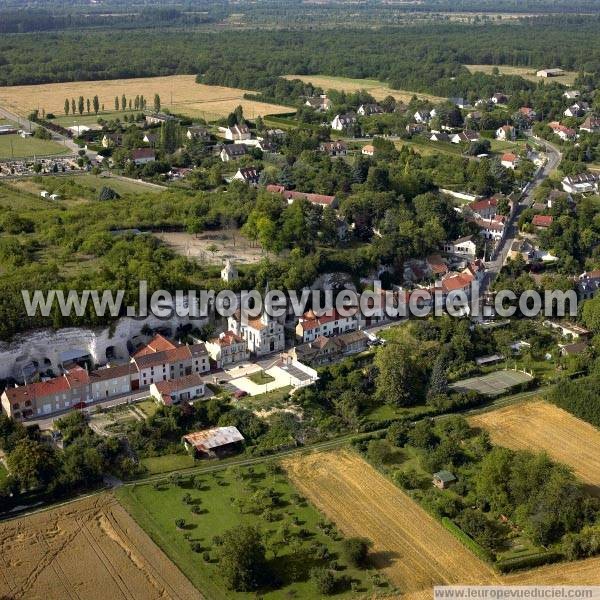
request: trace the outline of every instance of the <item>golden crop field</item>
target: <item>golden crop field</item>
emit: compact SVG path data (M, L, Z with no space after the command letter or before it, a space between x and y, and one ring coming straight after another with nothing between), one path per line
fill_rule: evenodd
M565 75L545 79L536 75L537 70L529 67L517 67L501 65L464 65L471 73L480 72L491 74L494 67L498 67L500 74L505 75L516 75L528 80L536 82L542 81L555 82L567 85L572 85L577 76L577 72L571 71L565 71Z
M81 96L92 99L94 95L98 95L101 107L103 103L106 112L114 112L114 99L125 94L128 101L140 93L148 100L148 107L152 107L155 93L160 95L162 107L191 117L213 119L225 116L241 104L244 110L245 116L252 119L259 115L289 113L289 107L258 102L242 99L246 90L226 87L197 84L193 75L177 75L173 76L113 80L72 82L4 87L0 87L0 105L21 115L27 115L34 109L44 110L57 116L64 115L64 102L67 97L77 99Z
M287 75L286 78L291 80L296 79L311 83L326 90L334 90L350 92L365 90L377 100L382 100L389 95L393 96L397 100L404 102L409 102L415 93L407 90L396 90L388 87L379 81L370 79L357 79L319 75ZM428 99L435 102L443 101L440 97L419 93L415 94L420 98Z
M472 426L482 428L489 431L493 443L515 449L530 450L536 452L545 451L555 461L569 465L583 482L595 487L600 487L600 430L553 405L542 401L533 401L519 404L515 404L496 410L470 417L469 421Z
M116 600L201 600L202 596L116 501L111 495L102 494L39 513L0 524L0 596L17 600L47 600L55 598L96 600L110 598Z
M337 451L299 456L287 460L283 463L294 485L322 512L335 523L345 535L366 537L373 541L372 551L376 565L379 560L384 573L404 593L412 594L429 593L433 585L500 583L500 578L493 570L474 555L408 496L357 455L348 451Z

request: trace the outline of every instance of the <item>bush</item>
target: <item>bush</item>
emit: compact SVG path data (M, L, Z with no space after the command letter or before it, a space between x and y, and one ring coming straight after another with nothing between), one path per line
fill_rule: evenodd
M367 561L368 552L371 542L365 538L355 537L344 539L342 546L344 558L354 567L364 567Z
M445 516L441 521L444 526L462 543L477 556L486 562L490 562L494 560L494 557L474 540L470 537L452 521Z
M191 548L193 552L198 553L202 552L202 546L200 542L192 542L191 544Z
M310 573L311 579L314 582L316 590L319 594L326 595L330 595L334 593L336 585L335 578L331 571L329 569L318 567L320 568L313 568Z
M182 529L184 528L186 523L184 519L180 518L179 518L175 520L175 524L178 529Z

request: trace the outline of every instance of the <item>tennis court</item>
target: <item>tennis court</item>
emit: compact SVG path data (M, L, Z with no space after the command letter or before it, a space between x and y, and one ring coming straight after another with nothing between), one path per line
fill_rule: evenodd
M485 395L492 396L497 396L517 385L530 381L533 377L521 371L507 370L500 370L481 376L462 380L450 385L450 388L459 391L468 391L473 390Z

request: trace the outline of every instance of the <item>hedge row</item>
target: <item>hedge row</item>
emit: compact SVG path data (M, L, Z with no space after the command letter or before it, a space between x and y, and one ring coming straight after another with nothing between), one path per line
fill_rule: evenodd
M447 517L442 517L441 521L445 528L449 531L472 552L481 559L487 562L492 562L496 559L490 552L485 549L459 527L450 519Z

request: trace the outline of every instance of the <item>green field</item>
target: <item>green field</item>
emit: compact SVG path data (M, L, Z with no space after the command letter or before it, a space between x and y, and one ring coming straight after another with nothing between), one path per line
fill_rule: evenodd
M148 474L152 475L166 473L172 471L186 469L194 466L195 464L194 458L187 454L167 454L167 455L145 458L141 460L142 465L148 470Z
M71 152L68 148L54 141L38 139L33 137L23 138L17 134L11 135L0 135L0 158L27 158L35 156L65 154Z
M316 509L299 496L285 475L266 471L265 465L258 465L253 468L231 468L217 473L198 476L192 481L190 477L184 477L181 484L170 483L165 479L157 489L151 484L124 486L117 491L117 496L133 517L200 591L213 600L241 598L249 598L248 594L237 593L225 590L215 558L217 547L212 538L240 525L256 525L266 534L267 556L269 567L283 583L279 590L262 589L257 597L268 599L285 598L310 599L320 597L308 575L312 567L327 564L327 559L316 560L314 545L326 545L331 558L342 564L341 551L341 535L333 528L328 535L318 525L325 521ZM335 575L356 581L354 588L362 597L372 597L373 588L369 573L346 566ZM175 525L175 519L185 519L185 530L178 530ZM348 586L335 597L347 597L353 594ZM199 553L192 550L191 545L196 541L203 547ZM192 496L191 504L186 504L182 499L187 492ZM198 506L203 514L192 514L192 506ZM209 552L210 562L204 560L204 552ZM201 489L195 488L198 480Z
M84 125L89 126L98 124L98 119L109 121L118 119L123 121L125 116L130 117L144 111L131 111L113 111L99 112L98 115L84 113L81 115L78 114L74 115L56 115L56 118L50 121L66 128L75 125Z

